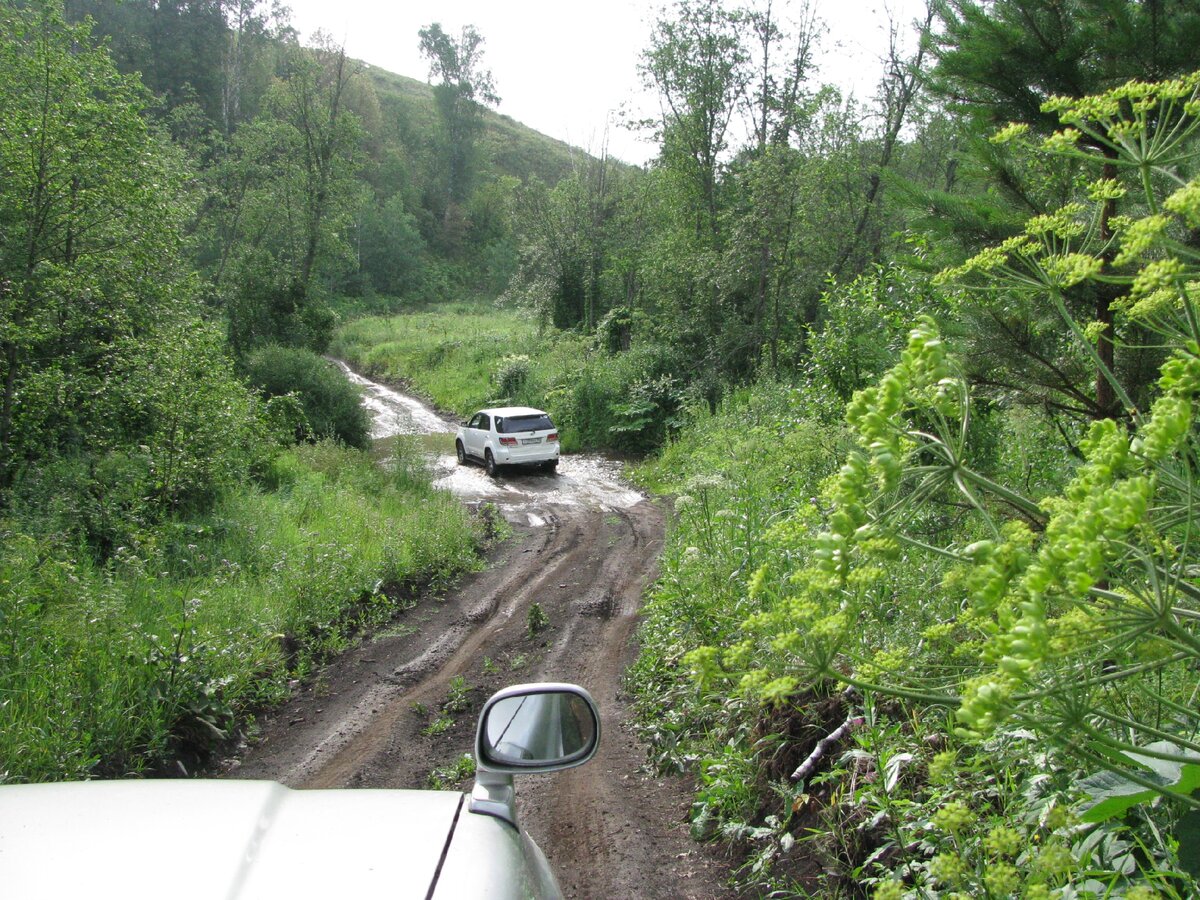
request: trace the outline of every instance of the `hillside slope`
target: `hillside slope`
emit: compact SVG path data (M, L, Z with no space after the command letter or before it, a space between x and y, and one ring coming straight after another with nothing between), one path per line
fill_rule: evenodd
M499 174L515 177L525 181L532 175L551 185L570 173L577 161L588 157L584 151L541 133L505 115L486 108L483 112L484 129L481 139L481 154L489 167ZM399 122L406 133L402 136L406 143L429 143L439 127L432 86L424 82L363 63L363 71L375 88L384 119Z

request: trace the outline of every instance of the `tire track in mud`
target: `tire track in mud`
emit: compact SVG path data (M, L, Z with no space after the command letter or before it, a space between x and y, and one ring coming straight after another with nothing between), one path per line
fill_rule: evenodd
M636 657L635 637L642 594L656 574L662 534L659 514L640 506L627 511L608 511L607 521L619 520L618 541L604 559L594 595L581 597L576 604L575 630L557 649L555 671L572 670L572 679L590 688L601 709L604 740L599 753L589 765L554 775L529 779L520 786L522 823L539 842L553 847L553 860L565 897L634 897L666 900L733 896L720 886L721 865L689 839L685 823L691 794L678 779L656 779L642 772L646 752L632 730L632 704L621 688L625 669ZM591 646L603 651L578 655L577 648Z
M516 779L519 820L545 851L568 898L725 898L726 864L688 838L686 820L692 792L686 780L644 775L645 750L633 733L631 703L622 693L622 676L636 656L636 628L642 594L655 578L664 533L664 513L608 476L610 464L594 458L567 457L558 477L485 479L473 468L449 466L445 487L480 491L473 498L500 503L515 530L515 537L492 551L487 569L465 577L441 599L428 598L399 616L389 630L341 655L262 723L261 740L232 767L234 777L272 779L299 788L426 788L431 771L473 750L475 720L487 695L506 684L537 680L578 682L593 694L602 712L602 743L589 765L552 775ZM453 681L471 688L444 733L431 727ZM535 634L529 628L529 611L536 602L550 625Z
M384 696L367 697L355 712L364 719L363 727L331 753L314 754L308 769L300 774L298 786L313 788L356 786L409 787L404 759L409 742L398 739L404 730L400 719L409 715L414 706L435 707L453 676L468 677L472 662L481 657L509 631L526 629L524 614L547 587L576 569L583 544L583 523L573 519L564 524L556 520L536 554L544 555L542 570L533 574L524 567L510 569L504 583L471 608L463 620L450 628L416 659L403 663L383 680L385 686L379 689ZM377 773L368 780L366 772Z
M507 683L536 680L571 681L587 687L601 708L603 740L597 757L586 766L553 775L521 777L516 784L520 821L548 854L566 897L693 898L725 897L722 864L688 838L685 823L690 786L677 779L651 777L640 772L646 756L630 727L631 709L621 690L622 673L636 655L635 632L641 595L655 575L663 528L662 512L645 501L625 511L563 507L537 510L546 527L521 529L487 571L469 577L440 604L429 600L401 616L402 621L432 603L420 631L377 640L350 651L329 666L316 688L308 687L263 725L263 740L250 752L235 773L237 777L272 778L294 787L424 787L430 770L472 749L475 719L486 695ZM422 733L456 675L474 686L471 708L457 718L454 735L434 739ZM538 603L552 624L536 640L530 636L526 617L531 604ZM522 656L537 657L523 669L485 674L483 660L512 660Z

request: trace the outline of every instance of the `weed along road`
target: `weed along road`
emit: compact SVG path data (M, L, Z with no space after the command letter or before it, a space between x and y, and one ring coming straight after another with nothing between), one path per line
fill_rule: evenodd
M462 757L472 750L475 721L486 697L508 683L563 680L586 686L601 707L603 738L599 754L590 764L554 776L527 776L516 783L519 816L551 860L565 896L584 898L704 898L725 896L722 865L687 835L688 783L644 773L645 755L630 726L631 707L620 686L623 672L636 656L635 633L641 592L654 578L664 530L663 510L620 481L617 464L587 456L564 456L557 475L506 472L492 480L478 467L457 465L453 455L453 426L418 401L348 372L364 389L381 455L393 452L388 442L420 443L433 457L438 485L469 503L493 503L515 534L493 551L485 569L462 580L439 598L421 598L386 629L335 660L262 723L261 739L229 769L231 777L276 779L292 787L471 788Z

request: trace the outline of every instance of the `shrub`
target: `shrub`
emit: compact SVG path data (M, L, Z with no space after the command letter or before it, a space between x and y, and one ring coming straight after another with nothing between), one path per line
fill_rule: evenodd
M492 378L499 398L513 403L527 382L531 370L530 360L527 355L514 355L503 358L499 369Z
M113 358L114 370L103 392L98 391L96 417L88 436L63 453L42 452L25 464L14 479L9 502L25 529L33 533L66 537L86 545L103 559L115 547L138 540L139 533L174 512L203 513L267 462L270 455L256 399L235 376L218 331L193 319L164 327L144 339L127 341Z
M370 440L370 418L362 406L359 392L342 374L334 364L310 351L279 346L269 346L252 353L244 363L250 383L270 398L296 393L302 405L306 420L297 430L296 439L313 441L325 438L333 438L353 447L366 448Z

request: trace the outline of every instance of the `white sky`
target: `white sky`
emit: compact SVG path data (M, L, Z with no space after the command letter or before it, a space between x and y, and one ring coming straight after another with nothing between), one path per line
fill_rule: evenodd
M426 4L392 0L285 0L292 9L292 22L305 41L316 29L323 29L352 56L392 72L428 82L428 64L418 49L418 30L436 21L455 38L464 25L474 25L484 39L482 65L492 71L501 102L497 110L543 133L597 153L607 137L609 154L630 163L644 163L654 155L654 145L621 126L623 110L643 117L656 112L656 100L641 89L638 65L660 3L631 0L443 0ZM835 83L866 101L873 96L887 48L887 10L891 9L910 35L908 24L924 6L922 0L812 0L828 31L821 40L820 80ZM777 19L800 5L792 0L774 0Z

